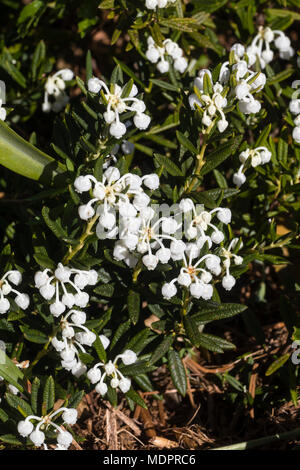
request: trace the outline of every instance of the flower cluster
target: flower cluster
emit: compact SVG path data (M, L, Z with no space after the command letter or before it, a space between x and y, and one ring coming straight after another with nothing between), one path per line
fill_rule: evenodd
M65 82L73 79L74 73L69 69L61 69L52 76L48 77L45 86L44 101L42 105L42 110L45 112L50 112L51 110L55 112L59 112L65 107L69 100L69 98L65 91L66 86Z
M225 290L231 290L234 285L235 285L236 281L234 277L230 273L231 261L233 260L234 264L238 266L243 263L243 258L231 251L237 248L242 248L242 241L240 244L238 238L234 238L230 243L227 249L222 246L221 254L223 262L223 265L225 269L225 275L222 279L222 285Z
M145 5L147 9L153 10L157 8L163 8L167 7L171 4L177 3L176 2L176 0L146 0Z
M111 379L109 383L111 387L115 389L119 388L123 393L127 393L131 386L131 380L123 375L120 371L117 365L117 361L121 359L124 365L130 365L136 362L138 356L131 350L125 350L125 352L121 354L117 355L114 361L109 360L107 363L99 362L91 369L86 373L88 378L92 384L96 384L95 389L101 396L105 396L108 390L108 386L105 382L105 379ZM107 348L109 344L109 339L105 337L101 339L103 344ZM102 374L100 368L103 368L103 372Z
M245 54L245 49L242 44L236 43L231 48L230 60L223 63L220 70L219 80L222 84L230 87L229 97L237 99L240 111L244 114L255 114L259 112L261 108L260 102L254 98L254 94L262 90L266 83L266 77L264 73L260 72L257 73L249 69L250 65L247 61L247 57Z
M28 295L20 292L11 286L18 286L22 281L22 274L17 270L12 270L5 273L3 277L0 280L0 314L6 313L10 308L10 301L5 297L12 294L16 295L15 296L14 301L20 308L24 310L28 308L30 301Z
M174 69L183 74L186 69L188 65L187 61L183 56L183 51L178 45L178 44L169 39L164 40L162 47L157 45L151 35L147 40L148 44L148 48L146 52L146 56L149 61L155 64L160 73L165 73L169 71L170 62L165 57L170 57L173 61L174 65Z
M176 295L177 291L176 284L189 289L191 296L197 298L210 299L213 294L213 287L211 283L213 279L213 275L218 276L222 273L221 263L223 254L223 247L220 256L206 250L211 250L213 244L218 245L224 241L224 233L217 227L211 223L212 218L216 215L219 223L228 224L231 222L231 210L219 207L214 209L209 212L200 207L196 207L191 199L183 199L180 203L180 208L187 218L187 226L185 232L186 238L193 241L185 244L183 241L177 241L178 248L176 249L177 255L174 260L182 260L182 265L179 275L174 278L169 282L164 284L162 288L162 294L164 298L169 299ZM223 287L228 290L233 287L232 276L227 272L222 281ZM201 254L203 248L205 254Z
M141 130L145 130L149 125L151 120L149 116L143 112L147 109L144 102L136 97L138 94L138 89L134 83L127 96L127 89L126 84L123 88L116 84L111 84L110 90L102 80L94 77L88 81L88 90L94 94L101 92L107 108L103 115L104 119L107 124L110 124L109 131L112 136L119 139L126 133L126 125L120 121L120 115L126 111L134 112L133 122L136 127Z
M244 58L245 52L244 46L240 44L235 44L231 49L232 53L229 61L225 61L222 65L220 69L218 81L214 84L211 72L206 69L202 69L194 81L194 93L189 96L189 102L192 109L198 109L201 114L202 123L205 131L205 127L209 127L216 122L219 132L224 132L228 126L228 122L225 117L224 108L233 106L237 100L240 111L245 114L255 114L259 112L261 108L260 102L254 98L254 94L261 91L265 85L266 81L266 77L264 73L256 73L249 69L249 65Z
M223 109L227 106L227 97L226 99L227 92L220 82L213 83L211 72L206 69L202 69L194 81L194 91L196 92L189 96L189 102L192 109L198 109L202 116L202 124L205 126L203 132L205 132L205 127L208 128L215 121L217 121L217 126L220 133L224 132L228 125ZM210 85L211 92L204 91L204 81L206 75Z
M248 148L240 153L239 158L241 165L238 170L238 172L234 173L233 178L233 182L239 187L243 185L246 180L245 171L247 167L252 166L253 168L259 165L263 165L269 162L272 155L270 151L266 147L262 146L254 149Z
M296 143L300 144L300 99L298 98L293 97L289 104L289 109L291 113L291 114L295 115L294 120L295 127L294 127L292 135ZM297 91L297 95L299 95L300 88L299 90L298 88L300 85L300 80L295 80L292 84L292 88L296 89Z
M84 346L89 346L90 348L96 339L96 335L83 325L86 323L86 314L82 311L72 309L65 316L60 319L59 329L51 341L53 347L59 353L62 360L61 364L64 369L68 371L71 371L74 376L79 377L86 372L87 368L82 362L79 357L79 352L86 353Z
M273 30L268 27L259 26L259 31L247 49L248 62L250 66L254 64L258 58L261 68L265 68L266 64L270 63L273 59L274 53L270 46L272 43L276 47L279 52L279 55L281 59L289 60L294 54L294 50L291 46L291 41L282 31L278 30Z
M87 220L94 216L96 212L92 204L102 203L97 207L97 212L99 219L96 229L97 236L100 238L115 238L119 231L117 224L116 212L118 214L121 233L121 238L127 233L131 234L135 233L141 222L142 217L149 212L149 208L150 198L143 189L142 185L151 190L157 189L159 185L159 177L155 174L149 174L142 177L132 173L127 173L121 177L119 170L115 167L110 167L104 172L102 181L98 181L93 175L78 176L74 182L75 190L80 193L92 191L92 199L86 204L79 206L78 212L81 219Z
M48 415L40 417L39 416L31 415L27 416L24 420L19 422L17 427L19 434L23 437L29 437L30 441L38 448L44 444L46 437L45 432L52 428L57 434L57 443L60 448L67 450L72 443L73 437L71 433L63 429L53 421L53 418L59 414L62 413L63 424L73 425L76 423L78 414L76 409L70 408L62 407Z
M91 270L87 271L70 268L59 263L53 274L53 272L49 269L45 269L44 271L38 271L35 275L34 279L36 288L38 288L40 293L43 298L49 301L54 298L55 298L54 302L50 305L50 312L56 317L60 316L67 308L71 308L75 305L81 308L86 307L89 301L89 295L83 291L88 285L96 285L99 276L95 270ZM66 286L71 287L71 291L67 290ZM74 276L72 281L70 278ZM60 297L62 292L62 297Z
M4 121L6 118L6 111L4 107L3 106L3 102L1 98L0 101L0 120Z

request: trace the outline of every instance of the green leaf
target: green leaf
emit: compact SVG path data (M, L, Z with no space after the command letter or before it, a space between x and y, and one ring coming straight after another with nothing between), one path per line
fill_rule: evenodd
M127 320L127 321L120 323L115 332L112 340L110 344L110 349L112 349L117 343L124 334L129 330L131 325L131 321L129 320Z
M4 380L13 385L21 391L23 391L23 388L18 382L19 379L23 379L23 374L21 371L12 361L5 353L1 348L0 350L0 376L2 376Z
M141 398L139 394L132 389L130 389L125 395L136 403L140 406L145 409L147 409L147 406L143 399Z
M179 131L176 131L176 135L179 142L180 142L183 147L190 151L193 155L197 155L198 153L197 149L187 137Z
M154 157L157 164L164 169L172 176L183 176L182 172L176 164L169 158L165 156L158 154L154 154Z
M67 238L68 236L67 232L62 227L60 219L54 220L51 219L49 215L50 211L51 210L47 207L45 205L42 209L42 215L46 223L49 228L54 234L58 239Z
M150 79L151 82L155 85L163 89L166 89L170 91L179 92L180 90L180 88L165 81L157 79Z
M289 359L291 354L290 353L286 353L279 358L277 359L270 365L265 373L266 376L269 376L273 374L286 363Z
M5 395L6 400L9 405L20 412L24 417L31 415L33 412L29 404L24 400L18 396L7 392Z
M98 286L94 289L94 293L105 297L112 297L112 296L114 292L114 285L112 284L105 284Z
M43 393L43 394L42 415L46 415L49 410L52 410L55 400L55 384L54 380L52 376L49 376L46 381Z
M74 393L69 400L68 405L68 407L73 408L77 408L77 407L81 401L85 393L83 390L81 390Z
M41 0L35 0L23 7L20 14L18 18L17 24L19 25L24 22L28 19L32 17L35 17L40 9L43 8L43 3L45 3Z
M16 445L19 446L24 444L14 436L16 435L10 434L1 435L0 436L0 440L5 443L13 445Z
M161 20L160 19L160 24L169 28L185 32L192 32L198 29L202 26L201 25L195 18L176 18L172 17L174 18L169 18Z
M222 353L225 351L223 350L231 349L235 349L235 345L221 338L214 335L203 333L201 333L199 337L199 346L214 352Z
M131 339L126 346L126 350L127 349L133 350L136 354L138 354L146 347L149 342L153 340L154 336L150 338L149 339L150 332L149 328L145 328L140 331L132 338Z
M135 324L138 322L140 310L140 294L137 292L131 289L129 292L127 299L128 310L130 319L133 324Z
M29 328L28 326L20 326L20 329L24 335L25 338L29 341L34 343L43 344L47 343L48 339L48 336L44 333L38 330Z
M65 167L27 142L7 126L4 122L0 120L0 164L13 171L25 177L42 182L47 183L59 173L62 173L65 169Z
M31 396L30 394L31 402L31 406L34 414L37 414L38 412L38 393L40 385L40 381L38 377L35 377L32 383L31 390Z
M151 357L150 363L153 364L155 363L165 355L169 350L174 340L174 339L173 335L169 335L164 338L154 351Z
M36 47L33 56L31 68L33 81L34 80L35 80L37 76L37 71L41 64L45 59L46 55L46 49L45 44L43 40L41 40Z
M101 362L106 363L107 359L106 351L105 350L101 341L101 340L98 335L97 335L96 339L93 344L93 348L94 347Z
M157 367L150 364L149 362L145 361L139 361L131 365L125 366L121 365L119 366L119 370L126 376L134 376L148 373L153 371L157 369Z
M201 309L199 313L195 314L191 317L198 324L206 324L210 322L215 320L219 320L232 317L246 310L247 306L239 304L228 303L230 304L221 304L216 308L212 308L206 307L208 308Z
M168 353L168 364L173 382L175 386L178 390L181 395L185 396L187 388L187 380L184 366L178 352L174 350L170 350Z
M200 343L200 334L199 327L192 317L186 316L184 318L184 326L186 335L194 346L199 347Z
M221 146L216 150L208 155L206 162L203 167L201 171L201 175L205 175L218 166L230 156L236 152L244 136L240 135L240 136L232 138L229 142Z

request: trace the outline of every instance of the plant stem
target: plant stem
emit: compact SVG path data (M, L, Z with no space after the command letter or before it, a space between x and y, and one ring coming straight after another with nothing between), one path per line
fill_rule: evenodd
M62 261L62 264L67 265L72 258L84 247L85 240L91 235L94 233L91 230L93 226L97 220L99 216L98 214L95 214L93 218L88 222L86 227L77 244L73 247L70 246L68 252L64 257Z
M205 134L204 135L203 142L200 153L196 156L197 160L197 162L194 174L196 175L189 184L187 183L185 187L185 193L190 193L193 189L198 180L197 176L199 176L202 168L205 163L204 156L206 148L208 144L207 139L209 135L214 124L214 121L207 129Z

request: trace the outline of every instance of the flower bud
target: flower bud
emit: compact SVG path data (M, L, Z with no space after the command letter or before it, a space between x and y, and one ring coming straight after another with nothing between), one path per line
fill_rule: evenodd
M233 180L234 184L235 184L239 187L243 185L244 184L246 180L246 176L242 173L235 173L233 176Z
M22 437L26 437L30 435L28 434L31 434L34 428L34 426L29 420L19 421L17 428L19 433Z
M123 377L119 382L119 386L120 390L124 393L126 393L130 390L131 384L131 380L125 377Z
M114 137L118 139L120 139L126 132L126 127L123 123L119 122L113 122L110 127L109 130L110 134Z
M30 435L29 437L30 439L36 447L40 447L44 442L45 438L45 434L42 432L38 430L34 430Z
M181 272L183 273L180 273L177 279L178 283L183 286L188 287L190 286L191 282L191 278L189 274L187 273Z
M94 384L100 381L101 377L101 371L97 368L93 367L95 368L90 369L87 373L87 377L90 381L93 385Z
M230 209L226 208L223 208L217 212L217 217L221 222L225 224L229 224L231 221L231 213Z
M108 388L106 384L102 382L103 383L98 383L95 388L95 391L101 395L102 396L104 396L107 392Z
M86 316L85 312L81 311L76 311L71 315L71 319L74 324L79 325L83 325L86 321Z
M9 281L15 285L19 285L21 283L22 279L22 274L18 271L16 270L9 272L8 276L7 276Z
M67 293L62 296L62 303L69 308L72 308L75 303L75 297L74 295L70 293Z
M153 174L146 175L143 179L143 184L148 188L151 190L155 190L159 188L160 180L159 182L159 177L157 174L153 173Z
M110 382L110 386L113 388L117 388L119 384L119 379L117 378L113 378Z
M177 289L175 285L170 283L165 283L162 287L162 294L165 299L169 299L175 296L177 292Z
M87 220L91 218L95 215L95 211L92 206L87 204L88 205L81 205L78 207L78 211L79 217L83 220Z
M102 85L99 79L94 77L88 80L88 90L93 93L98 93L100 90L102 86Z
M229 275L224 276L222 280L222 285L225 290L230 291L235 284L236 282L235 278L231 275L227 274Z
M54 296L55 292L55 287L51 284L45 284L47 285L42 285L39 290L39 291L41 295L44 299L49 300Z
M89 296L87 293L83 292L77 292L74 297L74 301L75 305L81 308L85 308L88 305L89 301Z
M149 270L154 270L156 267L158 263L158 257L152 254L148 254L144 256L143 256L142 260L144 264L147 268Z
M92 186L91 182L88 176L80 176L76 178L74 182L74 185L76 192L80 193L85 192L90 190Z
M58 433L57 440L58 444L65 448L66 450L70 446L73 440L73 438L72 434L67 431L62 431Z
M42 286L46 284L49 278L49 277L47 274L47 273L41 271L37 271L34 277L35 285L35 287L39 289Z
M143 130L147 129L149 126L151 120L150 116L147 115L143 113L137 112L133 118L134 124L138 129Z
M135 352L131 350L125 350L125 351L122 355L122 360L125 366L126 365L130 365L136 362L137 358L137 356Z
M19 294L15 299L16 304L22 309L24 310L28 308L30 301L29 296L26 294Z
M6 298L2 298L1 300L0 298L0 314L4 314L5 313L9 310L10 306L10 302Z

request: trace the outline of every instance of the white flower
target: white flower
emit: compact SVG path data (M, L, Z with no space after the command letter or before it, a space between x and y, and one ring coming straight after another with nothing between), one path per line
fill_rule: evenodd
M22 280L22 274L17 270L10 270L5 273L0 280L0 314L3 314L9 311L10 307L10 301L6 297L6 296L14 294L15 296L14 300L17 305L23 310L27 309L29 305L30 300L28 295L20 292L11 285L16 286L20 284Z
M282 31L278 30L271 30L271 28L267 27L260 26L258 33L255 37L250 45L247 49L247 53L249 61L249 65L253 65L258 58L261 68L265 68L266 64L270 63L274 57L274 53L270 47L273 44L279 50L280 58L288 60L293 56L295 52L291 45L291 41Z
M162 45L160 46L155 43L154 39L150 36L147 40L148 44L148 48L146 52L146 56L150 62L157 64L156 66L160 73L165 73L169 71L169 62L167 58L173 62L174 69L183 74L188 66L188 62L183 56L183 51L178 45L170 39L165 39Z
M65 311L66 307L71 308L75 305L82 308L86 307L89 301L89 295L85 292L81 291L88 285L95 285L98 277L96 270L91 270L87 271L70 268L59 263L53 274L50 269L46 269L43 271L38 271L35 275L35 284L43 298L50 301L55 295L55 300L50 306L50 311L54 316L58 317ZM72 289L71 292L66 289L66 285ZM70 279L74 276L73 280Z
M131 365L137 361L137 356L135 352L131 350L127 350L120 354L115 357L114 361L109 360L107 363L100 362L96 364L93 368L88 371L87 376L93 385L96 383L95 390L98 393L102 396L106 395L108 388L105 380L109 378L110 380L110 386L113 388L119 388L123 393L127 393L131 386L131 380L127 378L122 374L117 366L118 359L121 359L124 365ZM103 373L101 373L100 368L103 368Z
M69 98L65 92L66 85L65 82L73 79L74 73L69 69L61 69L52 76L48 77L48 78L45 84L44 102L42 104L42 110L45 112L49 112L51 111L58 112L62 110L68 102Z
M253 149L248 148L240 153L239 159L242 164L239 169L237 173L234 173L233 178L233 182L239 187L246 182L246 177L244 173L247 166L251 165L254 168L259 165L263 165L269 162L271 159L272 154L266 147L262 146L261 147L257 147Z
M17 427L19 434L23 437L29 436L29 438L33 444L37 447L44 445L46 449L48 447L44 443L48 429L51 428L57 433L57 441L59 446L64 449L68 448L72 442L73 438L71 433L62 429L56 422L52 421L54 417L62 412L63 421L70 425L76 424L77 418L77 410L69 408L62 407L45 416L39 417L41 416L30 415L25 418L25 420L19 422ZM42 426L43 431L39 430Z
M219 132L224 132L228 125L223 109L227 106L227 98L221 94L225 92L221 83L219 82L213 83L211 73L205 69L200 72L198 77L194 80L194 88L198 91L189 96L189 102L192 109L197 109L197 105L203 110L202 119L202 124L205 126L202 132L205 132L205 127L209 127L212 123L214 119L216 120ZM211 95L206 94L204 91L204 79L205 75L210 83L212 91Z
M234 238L230 243L228 249L222 248L221 255L223 259L223 264L225 268L226 272L226 273L222 280L222 285L225 290L230 291L234 286L236 282L235 278L231 275L229 270L231 265L231 261L233 260L235 265L241 265L243 261L243 257L239 256L232 252L232 250L234 250L237 245L239 240L238 238Z
M86 366L80 361L79 354L80 352L86 353L85 345L91 347L96 339L96 335L84 326L86 319L86 314L81 311L72 309L65 316L60 319L59 329L56 334L56 336L52 338L51 343L54 348L60 355L62 367L71 372L77 377L81 376L82 374L86 372Z
M149 126L151 119L148 115L144 114L146 108L144 102L136 97L138 90L135 84L133 85L128 97L123 96L124 88L116 84L111 84L111 91L104 82L94 77L88 81L88 90L94 93L99 93L100 89L103 91L107 105L107 109L103 116L107 124L110 124L109 131L112 136L119 139L125 135L127 128L125 124L120 121L120 114L121 114L127 111L133 111L135 114L133 121L136 127L140 129L145 129Z

